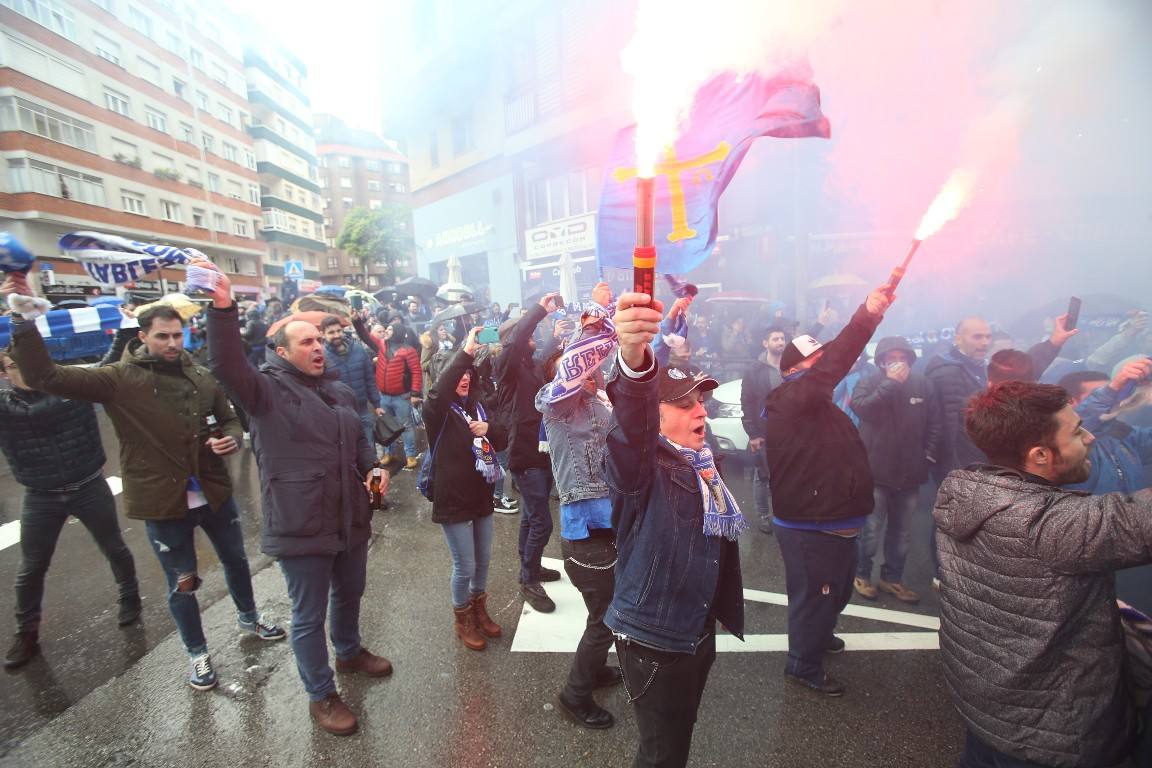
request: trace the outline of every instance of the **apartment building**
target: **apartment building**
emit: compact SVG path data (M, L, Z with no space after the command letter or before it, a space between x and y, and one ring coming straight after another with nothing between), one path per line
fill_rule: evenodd
M171 0L0 0L0 215L0 225L27 245L51 271L50 299L96 285L78 263L58 253L57 240L66 231L95 230L146 241L194 247L206 253L232 275L237 292L255 297L268 292L262 265L268 248L262 237L261 186L255 141L248 131L253 122L243 49L229 25L203 10L206 6ZM168 268L133 287L144 295L181 288L184 272Z
M370 131L350 128L336 116L317 114L314 121L320 170L319 181L323 196L325 229L329 250L320 271L321 279L331 283L360 285L371 291L381 287L385 268L382 263L368 264L367 269L334 246L347 214L353 208L392 211L401 239L410 239L412 230L408 166L407 159L394 143ZM396 280L415 274L415 256L410 251L396 262Z

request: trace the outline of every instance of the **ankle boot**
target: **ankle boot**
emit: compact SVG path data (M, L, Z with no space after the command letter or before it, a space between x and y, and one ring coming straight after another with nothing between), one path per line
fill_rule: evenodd
M470 649L479 651L485 649L487 644L485 638L476 628L472 604L459 608L454 608L455 618L455 632L466 647Z
M474 621L477 628L481 633L489 638L498 638L502 636L502 632L501 627L492 620L486 609L487 593L483 592L471 595L471 606L473 611Z

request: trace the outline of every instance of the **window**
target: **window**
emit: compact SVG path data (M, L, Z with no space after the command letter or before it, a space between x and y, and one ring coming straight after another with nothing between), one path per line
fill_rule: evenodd
M209 191L218 193L220 190L220 175L213 173L208 173L208 185Z
M202 52L195 48L190 48L190 60L193 66L202 71L204 70L204 61Z
M212 79L222 84L227 85L227 72L222 65L214 61L211 64L211 70L210 75Z
M438 168L439 164L438 139L436 132L432 131L429 135L429 164L431 168Z
M352 179L345 177L339 178L340 187L343 189L352 189Z
M317 256L313 253L308 253L307 258L307 265L311 267L317 267Z
M227 232L227 220L225 215L218 213L213 213L213 219L214 229L219 232Z
M339 258L330 256L327 259L326 265L328 270L335 270L339 269Z
M183 42L181 38L174 30L166 30L163 44L166 49L184 59L183 46Z
M378 199L373 199L369 201L369 210L382 210L382 201Z
M381 184L379 180L369 180L367 183L367 187L368 191L373 192L377 192L381 191Z
M202 188L204 183L201 180L200 170L197 166L190 164L186 164L185 178L191 185Z
M366 168L368 171L377 172L381 170L381 162L378 160L374 160L370 159L366 161Z
M225 159L232 162L238 162L238 152L237 147L229 143L226 142L222 144L222 154Z
M146 122L150 128L167 133L167 123L165 115L150 108L146 108Z
M394 192L401 194L407 192L406 187L403 183L397 182L389 182L389 188Z
M183 123L180 124L180 135L183 141L190 143L194 143L194 128L191 124Z
M475 149L475 141L473 133L472 121L471 114L455 118L451 125L453 149L454 155L458 156Z
M178 223L182 221L180 205L173 201L161 200L161 206L162 216L165 220Z
M18 97L0 97L0 123L68 145L91 152L97 151L93 125Z
M394 162L387 163L386 172L393 175L403 175L405 171L403 164Z
M138 75L142 78L155 85L160 86L161 82L161 73L159 67L152 62L142 57L138 57L137 63Z
M345 156L339 156L337 157L339 167L344 168L351 168L351 161L349 157Z
M96 54L102 58L120 66L121 47L118 43L97 33L94 36L94 45Z
M259 205L260 203L260 190L258 186L253 184L248 184L248 196L251 203Z
M240 262L236 257L228 256L224 263L227 272L234 274L240 274Z
M206 212L202 209L192 209L192 226L200 228L206 228Z
M93 4L99 7L108 12L112 12L112 0L92 0Z
M81 173L68 168L54 165L31 159L8 159L8 166L11 191L16 193L25 192L37 193L104 207L105 205L103 178Z
M151 18L134 6L129 6L129 24L138 31L147 37L151 38L153 34L153 22Z
M130 107L128 97L106 88L104 94L106 107L110 110L124 116L130 116Z
M227 183L228 185L228 196L237 200L242 200L242 187L239 182L230 179Z
M204 111L208 111L209 107L209 99L207 94L201 91L197 91L196 98L196 103L197 109Z
M75 40L75 26L71 10L57 0L1 0L0 5L8 7L60 35L71 40Z
M255 154L250 150L245 149L243 153L245 167L254 170L257 168L257 164Z
M173 93L178 97L182 99L186 99L187 88L185 83L181 80L177 78L173 78Z
M233 125L233 110L229 107L222 104L218 104L218 108L217 115L218 119L230 125Z
M354 206L354 202L352 198L342 198L343 207L347 210L352 208Z
M247 221L242 219L233 219L233 234L240 236L247 237L249 233Z
M123 190L121 194L122 207L125 212L140 215L146 215L146 204L144 195Z
M201 142L204 149L209 152L214 152L215 150L214 137L207 133L201 132Z

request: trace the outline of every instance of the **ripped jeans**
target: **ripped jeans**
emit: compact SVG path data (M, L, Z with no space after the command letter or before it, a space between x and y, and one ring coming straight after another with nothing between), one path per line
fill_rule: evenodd
M225 580L241 621L252 622L258 618L247 557L245 552L243 533L234 499L230 498L215 512L207 505L188 510L185 518L165 520L146 520L146 529L152 548L164 570L169 590L168 605L188 654L194 656L207 652L207 643L204 637L196 591L201 583L197 568L194 530L199 526L208 537L224 570Z

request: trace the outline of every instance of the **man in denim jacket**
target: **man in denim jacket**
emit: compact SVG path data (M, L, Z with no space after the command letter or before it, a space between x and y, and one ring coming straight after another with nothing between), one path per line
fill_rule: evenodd
M737 536L746 525L734 500L719 477L704 440L705 412L702 402L706 393L718 385L714 379L675 368L660 371L648 345L659 331L662 306L645 294L627 293L619 298L615 321L619 342L619 373L607 387L614 409L606 446L605 476L611 493L618 552L615 593L604 622L614 632L625 683L641 737L634 766L683 766L687 763L696 716L715 652L715 629L717 622L741 639L744 625L742 586Z

